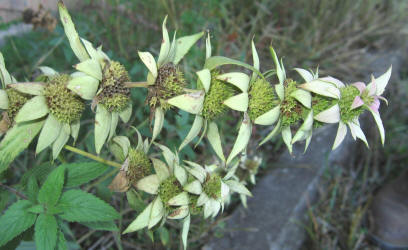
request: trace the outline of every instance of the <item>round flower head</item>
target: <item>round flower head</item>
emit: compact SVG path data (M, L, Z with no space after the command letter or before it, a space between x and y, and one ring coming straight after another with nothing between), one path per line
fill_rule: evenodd
M273 48L271 47L271 53L274 60L277 75L280 83L275 85L275 92L278 98L277 100L277 104L270 110L256 118L254 122L259 125L271 125L276 122L274 129L266 136L260 144L261 146L263 144L279 132L281 132L283 140L288 148L290 153L292 153L292 144L298 141L306 139L305 151L308 146L312 136L313 120L313 111L311 108L311 101L312 97L309 92L299 88L299 86L295 81L286 78L286 73L282 61L280 63ZM293 137L292 136L291 127L297 127L302 120L303 122Z
M84 39L80 39L69 14L62 2L59 2L59 11L66 35L70 43L70 46L80 62L73 67L79 71L72 74L72 78L69 82L67 87L84 99L93 101L92 108L96 107L95 128L95 150L99 154L105 142L110 140L115 134L118 123L120 118L123 122L128 122L132 112L132 104L130 98L130 92L124 84L129 81L128 71L119 62L113 61L103 52L101 47L95 49L91 43Z
M197 194L196 187L188 184L188 175L184 167L180 166L177 154L171 152L165 145L155 144L161 149L166 162L165 163L158 159L152 158L155 174L148 175L137 182L136 188L142 191L144 191L155 196L154 200L145 208L127 228L124 232L125 233L133 232L147 227L150 229L156 225L162 220L166 219L182 219L183 226L182 231L182 238L185 248L187 244L187 235L189 230L191 205L190 195L186 190L195 191ZM201 186L198 187L201 191Z
M372 114L376 122L380 132L382 142L383 144L385 135L382 122L378 112L378 99L382 98L381 96L389 80L391 73L391 66L388 71L376 79L372 76L372 81L367 87L362 83L358 82L351 85L346 85L339 80L332 77L319 78L307 83L303 84L302 88L306 89L318 95L322 96L323 103L316 103L315 105L319 106L319 112L325 105L327 109L318 113L314 117L317 121L325 123L339 123L339 125L334 144L332 150L336 149L344 139L347 133L347 126L348 126L354 139L358 138L364 141L368 147L366 138L359 124L359 117L365 110L369 110ZM328 101L327 98L331 98L335 101ZM314 100L319 102L319 99Z
M206 40L206 61L203 69L197 72L198 79L197 84L198 90L192 90L188 93L174 97L168 100L168 103L180 109L195 115L195 120L188 134L178 149L180 150L193 140L200 132L203 129L202 135L199 141L206 136L217 155L225 163L225 159L222 147L218 127L215 120L225 112L228 107L237 110L246 111L248 104L248 96L247 92L249 83L249 78L246 74L240 73L235 73L219 74L215 68L220 65L227 64L236 64L253 69L250 65L226 58L221 58L225 61L219 64L210 62L215 57L211 57L211 46L209 34ZM250 124L247 119L244 119L238 137L236 145L227 161L231 159L245 148L250 135ZM243 93L235 95L240 89Z
M153 139L153 142L163 127L164 113L170 106L165 100L183 93L186 84L183 74L178 68L178 64L195 43L201 38L204 33L202 32L192 35L183 37L176 39L176 31L174 34L173 40L171 43L166 26L167 15L163 22L162 29L162 33L163 37L157 62L150 52L138 52L140 58L148 69L147 81L149 93L147 97L147 102L151 108L151 117L154 116Z
M199 196L196 205L199 206L203 206L204 218L214 217L224 208L224 204L229 195L234 192L251 197L251 194L246 187L237 180L233 178L234 172L230 171L223 177L221 177L219 172L224 169L214 165L203 167L195 162L185 161L187 163L186 170L196 178L196 181L189 183L190 187L185 189L194 194ZM236 169L236 167L232 167L231 169ZM192 187L196 185L196 189Z
M62 148L67 142L71 135L75 142L79 133L80 123L80 118L85 107L84 102L80 97L66 87L71 78L69 75L60 74L48 68L49 70L42 73L47 74L48 80L46 83L22 83L10 84L10 86L19 92L34 96L34 97L27 101L15 117L16 123L21 123L40 119L45 121L40 134L37 144L36 153L40 152L49 146L52 146L53 156L54 160L58 156Z
M138 145L134 148L130 146L131 144L128 138L124 136L117 136L112 139L110 146L111 152L115 155L117 159L125 159L121 169L109 186L110 189L116 192L124 192L128 191L131 186L136 187L139 181L145 177L152 174L153 168L152 161L148 155L150 145L147 138L143 143L139 130L135 129L137 133L138 137Z

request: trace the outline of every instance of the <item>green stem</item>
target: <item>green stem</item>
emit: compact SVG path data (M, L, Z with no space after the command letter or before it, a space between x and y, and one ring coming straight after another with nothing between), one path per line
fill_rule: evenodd
M146 82L125 82L124 85L125 83L125 87L130 88L145 88L149 87L149 84Z
M117 168L121 168L123 166L120 164L112 161L106 160L100 157L89 153L74 147L67 145L64 146L65 149L75 153L86 157L91 159Z

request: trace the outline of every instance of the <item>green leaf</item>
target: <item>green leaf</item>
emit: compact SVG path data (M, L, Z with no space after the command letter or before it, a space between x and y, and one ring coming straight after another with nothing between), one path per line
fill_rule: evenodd
M26 211L32 204L29 200L21 200L12 205L8 209L0 218L0 247L12 239L26 230L33 225L37 216L33 214Z
M34 237L37 249L46 250L53 250L55 247L57 243L57 232L58 228L56 219L53 215L41 214L40 214L35 224L35 232Z
M38 200L41 204L45 204L51 207L57 204L59 198L60 198L62 190L64 184L65 174L65 167L63 166L59 166L61 167L58 167L50 173L46 180L39 191L38 196Z
M106 221L104 222L84 222L80 223L90 228L95 230L110 231L119 231L118 227L116 225L113 221Z
M89 182L97 178L106 172L109 168L108 166L101 163L95 162L77 162L79 163L65 164L61 165L67 169L67 179L65 187L75 187Z
M38 214L44 213L45 209L44 211L44 206L42 205L35 205L27 209L28 212ZM47 213L50 214L49 212L51 211L47 210Z
M67 243L64 235L62 231L60 229L58 232L58 237L57 241L56 250L68 250Z
M37 201L37 197L39 190L39 188L37 180L35 176L33 175L29 178L26 189L26 193L28 198L32 203L36 203Z
M115 210L115 209L108 204L91 194L85 192L81 190L70 190L62 194L61 198L57 206L62 212L59 216L63 219L72 222L83 222L104 221L108 221L113 220L119 218L119 214Z
M41 128L44 123L44 119L39 121L36 121L27 123L19 124L14 125L14 127L8 131L6 135L3 139L0 144L0 173L5 170L14 159L26 148L27 148L30 143L33 139L39 132Z
M53 169L55 169L55 168L51 162L47 162L39 165L37 165L31 168L26 172L24 174L21 179L20 183L23 187L29 184L28 183L28 182L31 177L31 176L35 176L36 179L40 184L44 182L46 178Z

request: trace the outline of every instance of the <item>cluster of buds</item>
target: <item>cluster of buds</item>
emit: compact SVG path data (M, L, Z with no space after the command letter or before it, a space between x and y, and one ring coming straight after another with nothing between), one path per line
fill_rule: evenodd
M0 53L0 78L3 86L0 92L0 108L3 112L0 123L0 136L6 133L6 139L10 129L18 129L23 125L35 124L35 130L30 128L30 139L40 132L36 149L38 153L51 146L54 160L72 136L74 144L78 137L81 116L89 100L92 111L95 110L95 152L100 153L104 145L109 145L110 151L123 165L109 187L116 192L127 192L134 189L153 195L152 201L127 228L124 233L129 233L145 228L152 229L164 224L167 219L182 219L182 240L186 248L191 215L202 214L205 218L214 217L222 211L233 193L238 193L245 206L247 196L252 195L246 187L249 182L255 185L255 179L261 159L248 160L245 155L255 125L273 126L270 133L259 144L263 144L280 133L291 154L293 143L305 140L305 151L309 145L314 129L326 123L339 123L338 130L333 149L338 147L346 135L348 126L354 139L359 138L368 144L359 122L359 116L366 110L371 112L380 131L381 139L384 144L384 130L379 113L380 100L387 101L381 96L391 76L391 69L376 79L373 75L368 86L361 82L346 85L332 77L319 77L318 71L312 72L295 67L303 80L299 82L287 77L285 67L271 46L270 51L276 68L261 73L260 62L254 42L251 43L252 65L222 56L213 56L209 33L205 43L206 57L202 69L196 72L197 78L196 89L190 89L178 64L205 32L201 32L192 35L170 40L165 18L162 27L163 38L157 61L150 52L139 52L139 57L149 71L145 82L132 82L125 67L117 61L112 60L102 51L102 47L95 48L92 43L80 37L65 6L60 1L59 8L62 23L71 47L79 61L74 67L76 71L71 74L61 74L48 67L40 67L42 75L37 82L18 82L7 72L3 58ZM143 140L137 129L137 146L133 148L130 138L115 134L119 119L126 123L130 120L133 107L130 92L131 87L144 87L148 89L146 101L151 110L151 121L154 117L152 138ZM183 110L195 116L191 129L176 151L172 151L164 145L155 142L163 127L165 112L171 108ZM205 165L179 159L178 152L198 137L198 144L205 136L218 158L218 162ZM230 110L242 113L238 133L229 155L225 157L217 121ZM223 72L223 65L235 66L251 71L251 75L241 72ZM150 153L152 145L160 151L165 161L155 157ZM0 156L0 171L5 164ZM0 142L0 155L7 155L2 150ZM13 150L12 144L7 150Z

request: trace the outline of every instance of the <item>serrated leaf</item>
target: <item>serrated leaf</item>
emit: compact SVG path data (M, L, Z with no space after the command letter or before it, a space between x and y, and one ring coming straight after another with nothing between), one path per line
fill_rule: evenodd
M31 167L28 171L27 170L21 178L20 183L20 185L24 187L25 186L27 185L29 178L31 178L31 176L35 176L39 184L43 183L51 171L55 168L51 162L47 162Z
M12 161L26 148L27 148L30 143L33 139L39 132L41 128L44 123L44 120L35 121L21 124L16 124L8 131L6 135L3 139L0 144L0 173L5 170Z
M6 211L0 218L0 246L4 245L9 241L23 232L33 225L36 219L37 215L30 213L26 210L33 204L27 200L20 200L15 203L9 207Z
M38 196L38 202L42 204L46 204L46 205L51 207L57 204L59 198L60 198L62 190L64 184L65 174L65 168L64 166L60 166L53 170L49 175L39 191Z
M35 232L34 236L37 250L38 249L47 250L53 250L55 247L57 243L57 236L58 228L56 219L53 215L41 214L40 214L37 219L36 223L35 224Z
M76 162L78 163L64 164L59 167L65 167L67 170L67 181L65 187L75 187L89 182L97 178L106 172L110 167L102 163L94 162Z
M26 189L27 190L26 193L28 198L32 203L36 203L37 201L37 197L39 190L39 186L36 178L33 174L28 180L28 181Z
M115 232L119 231L118 227L116 225L113 221L107 221L103 222L84 222L80 223L94 230L112 231L116 231Z
M72 222L83 222L104 221L108 221L113 220L119 218L119 214L117 213L115 209L105 202L93 195L85 192L81 190L70 190L63 193L57 206L62 212L59 216L63 219Z
M57 241L56 250L68 250L67 244L64 234L61 230L58 230L58 236Z

